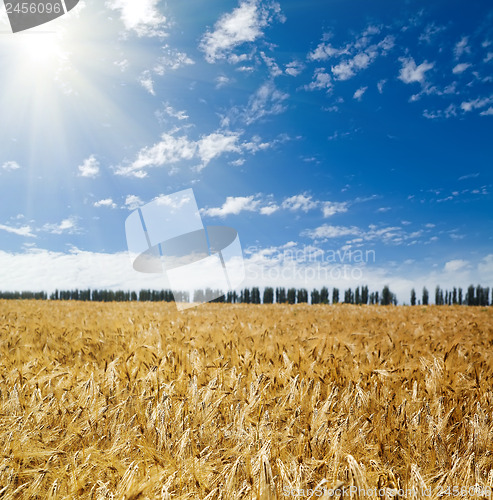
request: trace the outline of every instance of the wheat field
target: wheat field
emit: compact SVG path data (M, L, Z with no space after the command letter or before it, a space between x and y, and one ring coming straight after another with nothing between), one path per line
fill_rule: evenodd
M426 498L486 498L493 487L493 308L433 307L239 305L209 304L179 313L172 303L108 303L0 301L0 499L255 499L312 498Z

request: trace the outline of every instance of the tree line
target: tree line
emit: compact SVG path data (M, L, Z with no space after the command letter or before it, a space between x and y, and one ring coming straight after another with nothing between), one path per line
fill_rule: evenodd
M188 292L173 292L169 290L143 290L137 291L76 289L72 290L56 290L49 295L45 292L0 292L0 299L21 300L68 300L102 302L128 302L132 301L149 302L189 302L191 298L193 302L213 302L259 304L271 304L275 303L298 304L302 303L321 304L332 304L345 303L349 304L394 305L398 303L396 296L387 285L380 291L370 291L367 285L344 290L342 294L338 288L328 288L314 289L310 292L304 288L265 287L261 292L260 287L244 288L238 292L234 291L225 294L219 290L206 289L194 291L191 297ZM490 288L471 285L465 290L459 287L454 287L450 290L444 290L437 286L435 290L434 304L439 305L455 305L484 306L493 305L493 292L490 302ZM410 301L411 306L430 304L430 293L424 286L419 299L414 288L411 290Z

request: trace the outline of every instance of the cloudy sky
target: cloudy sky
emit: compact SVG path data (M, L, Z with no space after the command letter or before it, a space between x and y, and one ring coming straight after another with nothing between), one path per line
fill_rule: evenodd
M0 11L0 290L90 287L135 288L160 287L162 277L136 274L126 254L125 220L133 209L164 195L192 187L205 224L232 226L238 230L247 266L248 284L345 287L366 283L376 290L389 283L402 301L408 301L410 287L493 284L493 140L493 8L489 1L390 1L386 0L234 1L82 0L74 10L55 21L23 33L12 34L3 4Z

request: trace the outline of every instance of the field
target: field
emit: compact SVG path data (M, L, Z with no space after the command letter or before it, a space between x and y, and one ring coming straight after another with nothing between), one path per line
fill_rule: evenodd
M235 305L209 304L179 314L173 304L0 301L0 498L123 499L242 499L327 498L391 498L397 488L409 498L486 498L493 484L493 307L433 307Z

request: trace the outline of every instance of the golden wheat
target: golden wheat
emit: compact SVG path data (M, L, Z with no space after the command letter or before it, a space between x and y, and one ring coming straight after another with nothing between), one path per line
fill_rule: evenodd
M493 356L493 308L241 305L210 304L178 314L173 304L0 301L0 499L250 499L319 498L362 498L374 488L375 498L394 498L403 490L413 491L409 498L438 498L457 489L476 487L479 491L462 489L462 498L481 498L493 485Z

